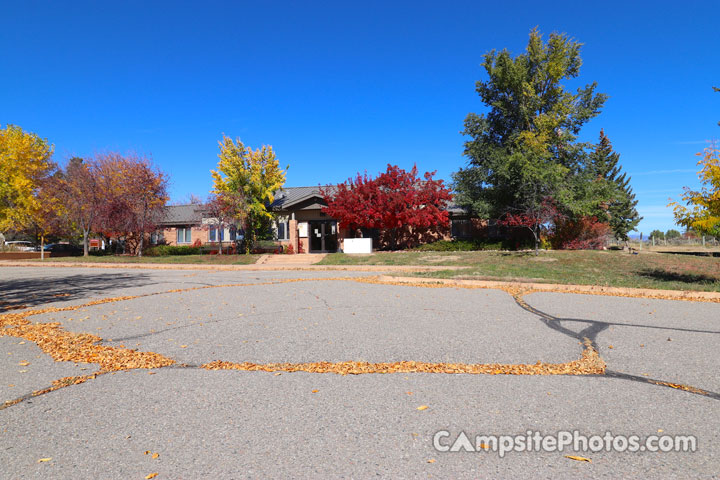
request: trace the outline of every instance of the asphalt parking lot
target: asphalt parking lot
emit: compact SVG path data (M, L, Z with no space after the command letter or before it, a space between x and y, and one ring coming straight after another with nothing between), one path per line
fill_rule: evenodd
M108 351L154 352L173 364L160 368L120 369L94 376L101 368L97 362L52 360L43 338L26 333L0 336L0 403L7 402L0 412L0 478L144 478L157 472L156 478L347 477L390 476L394 477L691 478L716 478L720 471L718 344L720 304L556 293L532 293L516 298L502 290L398 285L368 282L374 274L358 272L211 271L0 267L0 308L11 314L32 310L48 310L26 318L32 324L56 324L54 350L70 349L82 334L96 335ZM582 435L693 436L698 444L695 452L529 451L445 451L463 431L475 446L475 435L553 435L575 431ZM608 367L604 374L545 375L466 374L407 372L407 361L427 365L485 364L502 365L572 364L583 355L585 337ZM313 373L343 362L361 362L365 365L405 365L395 373ZM38 394L61 378L89 376L89 380ZM222 362L228 369L208 370L210 362ZM117 300L86 306L81 305L103 299Z

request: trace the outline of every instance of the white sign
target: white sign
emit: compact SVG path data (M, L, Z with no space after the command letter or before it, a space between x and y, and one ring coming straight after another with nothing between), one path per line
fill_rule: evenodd
M308 224L307 222L303 222L298 224L298 236L301 238L307 238L308 236Z
M343 252L349 254L368 253L366 254L372 253L372 238L348 238L344 240L344 245Z

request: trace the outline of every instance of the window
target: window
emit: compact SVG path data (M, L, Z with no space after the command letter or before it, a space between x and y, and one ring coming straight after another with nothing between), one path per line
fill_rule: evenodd
M280 240L288 240L289 238L289 234L288 221L282 221L278 220L276 223L277 229L277 239Z
M179 244L187 243L191 243L191 228L189 227L179 227L181 228L177 228L177 239L176 243Z
M224 229L223 229L219 227L210 227L209 232L209 242L217 242L219 236L219 241L221 242L225 240Z
M451 219L451 233L452 237L457 238L467 238L471 237L471 223L470 219L464 218L466 219Z
M229 238L232 242L236 241L237 237L237 230L235 226L233 225L231 225L229 231Z

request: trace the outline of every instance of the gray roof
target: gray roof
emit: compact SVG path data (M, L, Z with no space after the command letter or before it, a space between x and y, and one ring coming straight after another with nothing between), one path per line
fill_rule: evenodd
M162 225L184 225L197 224L201 222L202 216L201 212L202 206L195 204L190 204L186 205L171 205L165 207L165 214L163 220L159 222Z
M283 210L288 208L305 200L315 197L322 197L319 186L310 187L309 185L304 187L286 187L279 191L275 192L274 196L274 200L270 207L273 210ZM332 188L331 186L329 187L322 187L325 188Z
M270 209L276 211L286 210L291 207L312 198L317 197L323 198L320 192L320 186L304 186L300 187L286 187L274 193L274 202L270 205ZM183 225L200 224L203 214L203 205L190 204L188 205L173 205L165 207L165 218L159 223L162 225ZM449 202L447 208L450 213L455 215L462 214L467 214L467 210L459 206L453 202ZM326 186L325 188L333 188L333 186Z
M307 186L303 187L287 187L275 193L275 199L271 206L271 210L284 210L290 207L313 197L321 197L319 186L312 187ZM468 215L468 210L452 201L447 203L447 211L452 215ZM322 188L332 189L334 186L326 186Z

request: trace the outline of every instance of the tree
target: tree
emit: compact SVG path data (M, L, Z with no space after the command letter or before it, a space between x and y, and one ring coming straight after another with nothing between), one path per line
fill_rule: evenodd
M105 236L122 238L131 251L141 257L146 236L157 230L157 225L162 217L168 198L167 187L169 177L153 165L149 158L134 154L122 155L112 152L96 155L93 161L97 170L99 187L103 196L98 217L98 228Z
M619 163L619 154L615 152L609 139L601 129L599 141L589 156L588 169L589 174L593 177L591 181L595 184L592 197L597 200L591 212L601 223L608 223L617 239L627 241L629 232L635 230L638 224L642 219L637 212L636 207L638 202L629 184L630 180L621 170Z
M418 177L418 171L415 165L409 172L388 163L387 170L374 179L358 174L355 178L331 188L321 188L320 192L327 204L323 211L353 231L360 228L373 228L380 229L384 238L391 249L412 246L439 235L448 229L449 221L447 203L452 200L452 195L442 180L432 179L436 172L426 172L422 178Z
M702 185L701 190L693 190L688 187L684 187L684 192L681 198L685 205L673 201L667 206L672 206L676 223L687 228L688 230L692 229L703 235L720 236L720 148L714 143L697 155L702 157L697 164L701 166L698 176Z
M535 255L539 255L539 248L542 230L545 230L562 215L556 207L552 198L546 197L541 203L530 202L526 205L524 210L509 212L504 215L497 223L502 226L527 229L532 233L535 246Z
M213 228L217 229L218 254L221 256L223 247L223 233L225 229L230 229L235 228L237 219L241 218L245 209L244 200L238 193L232 192L226 192L221 194L211 194L208 198L203 207L207 215L210 219L208 223L204 225L204 228L212 229Z
M489 79L476 83L476 89L482 100L490 109L486 115L469 114L465 120L464 134L472 138L465 143L465 153L470 164L453 175L457 202L484 218L501 218L507 215L521 215L529 210L539 210L545 199L552 197L558 208L583 214L575 196L572 180L582 168L585 145L575 140L583 124L599 114L607 95L595 93L596 83L590 84L572 93L561 82L578 77L581 64L580 51L581 44L563 34L551 34L546 44L536 29L531 32L525 53L513 57L508 50L487 52L483 64Z
M219 142L220 150L217 171L211 171L214 182L214 188L213 193L221 195L239 195L243 208L236 218L244 225L246 254L251 252L260 234L274 217L274 214L267 208L274 200L274 193L283 187L285 180L285 173L281 168L272 147L263 145L260 149L255 150L245 146L239 138L234 141L223 134L223 139Z
M52 178L49 187L53 192L55 198L51 200L58 215L64 217L65 231L72 231L78 229L82 235L84 256L88 256L89 252L88 243L88 238L91 232L95 229L99 214L102 209L103 195L100 188L99 175L96 163L92 159L87 161L78 157L74 157L69 160L64 170L60 170L57 175Z
M674 229L669 229L665 234L665 238L668 239L673 239L682 237L682 235L679 231Z
M653 238L656 240L664 239L665 238L665 234L661 231L656 229L652 231L651 231L648 238Z
M36 217L41 208L37 195L38 190L42 181L53 173L55 166L51 159L53 152L53 146L33 133L23 131L19 126L7 125L4 129L0 127L0 230L11 228L19 229L36 223Z

